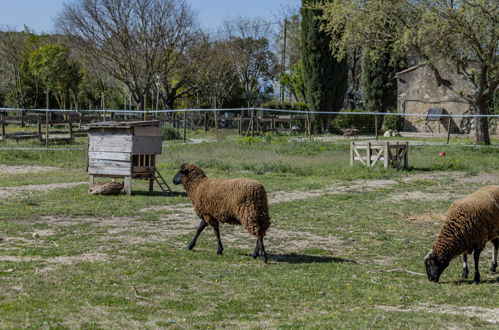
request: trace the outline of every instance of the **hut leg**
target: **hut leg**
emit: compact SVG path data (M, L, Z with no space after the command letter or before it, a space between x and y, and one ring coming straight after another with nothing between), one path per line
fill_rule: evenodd
M154 179L149 179L149 193L153 193L154 189Z
M131 178L132 177L128 176L124 178L124 188L127 195L131 195Z
M95 184L95 177L94 175L90 175L89 178L89 185L92 186Z

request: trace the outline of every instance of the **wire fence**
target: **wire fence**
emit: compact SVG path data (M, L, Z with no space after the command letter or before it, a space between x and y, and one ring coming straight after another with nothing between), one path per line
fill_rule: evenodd
M311 138L328 138L333 140L354 139L378 139L400 137L410 139L416 139L430 143L451 143L460 138L466 138L472 140L476 118L487 117L493 144L499 144L499 138L494 135L499 133L499 115L452 114L448 113L391 113L369 112L336 112L255 108L199 109L152 110L148 111L103 109L95 110L33 109L0 108L0 141L10 140L37 139L48 145L50 141L73 141L75 137L86 136L86 125L97 122L108 121L129 121L158 120L167 132L173 133L169 138L179 138L185 141L196 132L215 132L217 140L231 134L237 134L243 136L274 134L305 135Z

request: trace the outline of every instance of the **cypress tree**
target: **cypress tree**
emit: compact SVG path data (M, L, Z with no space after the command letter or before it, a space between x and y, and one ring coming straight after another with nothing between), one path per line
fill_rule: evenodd
M360 80L362 100L367 110L371 111L386 112L396 107L397 89L395 78L396 71L399 71L399 66L391 64L391 53L387 50L382 50L378 51L378 56L374 55L372 50L364 49L361 62L361 75Z
M305 86L306 97L310 110L321 111L338 111L342 108L346 90L347 90L347 65L346 60L338 61L334 58L329 47L331 39L325 32L320 30L322 10L311 7L324 1L325 0L302 0L302 6L301 10L302 18L302 27L301 34L302 46L303 78ZM317 117L319 126L322 132L327 132L330 128L331 115L322 115Z

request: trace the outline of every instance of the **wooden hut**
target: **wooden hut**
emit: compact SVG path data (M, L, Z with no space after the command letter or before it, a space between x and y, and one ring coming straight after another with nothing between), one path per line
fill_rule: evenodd
M149 191L153 192L154 180L164 192L171 190L156 168L156 155L162 153L162 137L163 133L158 121L116 122L91 123L88 127L88 143L87 170L90 176L90 185L94 184L95 177L123 178L125 192L130 195L132 178L137 179L149 180Z

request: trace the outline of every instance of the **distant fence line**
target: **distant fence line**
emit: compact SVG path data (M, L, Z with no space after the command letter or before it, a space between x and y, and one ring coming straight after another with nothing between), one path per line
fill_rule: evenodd
M443 114L411 113L374 112L370 111L362 112L350 112L346 111L338 112L323 111L295 110L260 108L231 108L209 109L187 109L155 110L131 110L109 109L79 110L57 109L44 109L0 108L0 112L52 112L75 113L106 113L129 114L166 114L173 113L196 112L225 112L248 111L259 111L280 113L301 114L314 114L337 115L365 115L388 116L408 116L431 117L449 117L453 118L458 117L460 118L465 117L479 118L477 117L499 118L499 114L491 115L469 114L451 114L447 113Z
M495 120L491 132L496 132L499 128L497 121L498 115L455 114L449 113L434 114L430 113L394 113L368 112L337 112L256 108L187 109L159 110L129 110L107 109L83 110L0 108L0 141L36 139L48 146L50 141L66 142L71 143L75 137L86 135L86 125L97 122L111 121L159 120L162 126L166 123L178 132L173 138L181 138L186 141L187 129L194 130L204 129L205 132L214 128L217 137L231 129L244 136L270 132L277 132L304 133L310 137L317 134L313 128L311 115L335 115L339 121L332 126L332 131L345 137L356 137L360 135L377 139L383 120L380 116L425 117L423 130L409 130L405 132L417 132L430 134L434 137L445 137L448 144L452 131L458 135L469 134L471 128L469 119L479 117L487 117ZM468 125L463 128L457 127L452 118L461 118ZM373 116L359 120L340 117L347 116ZM172 136L172 131L168 129L168 136ZM431 122L438 124L431 126L427 124Z

